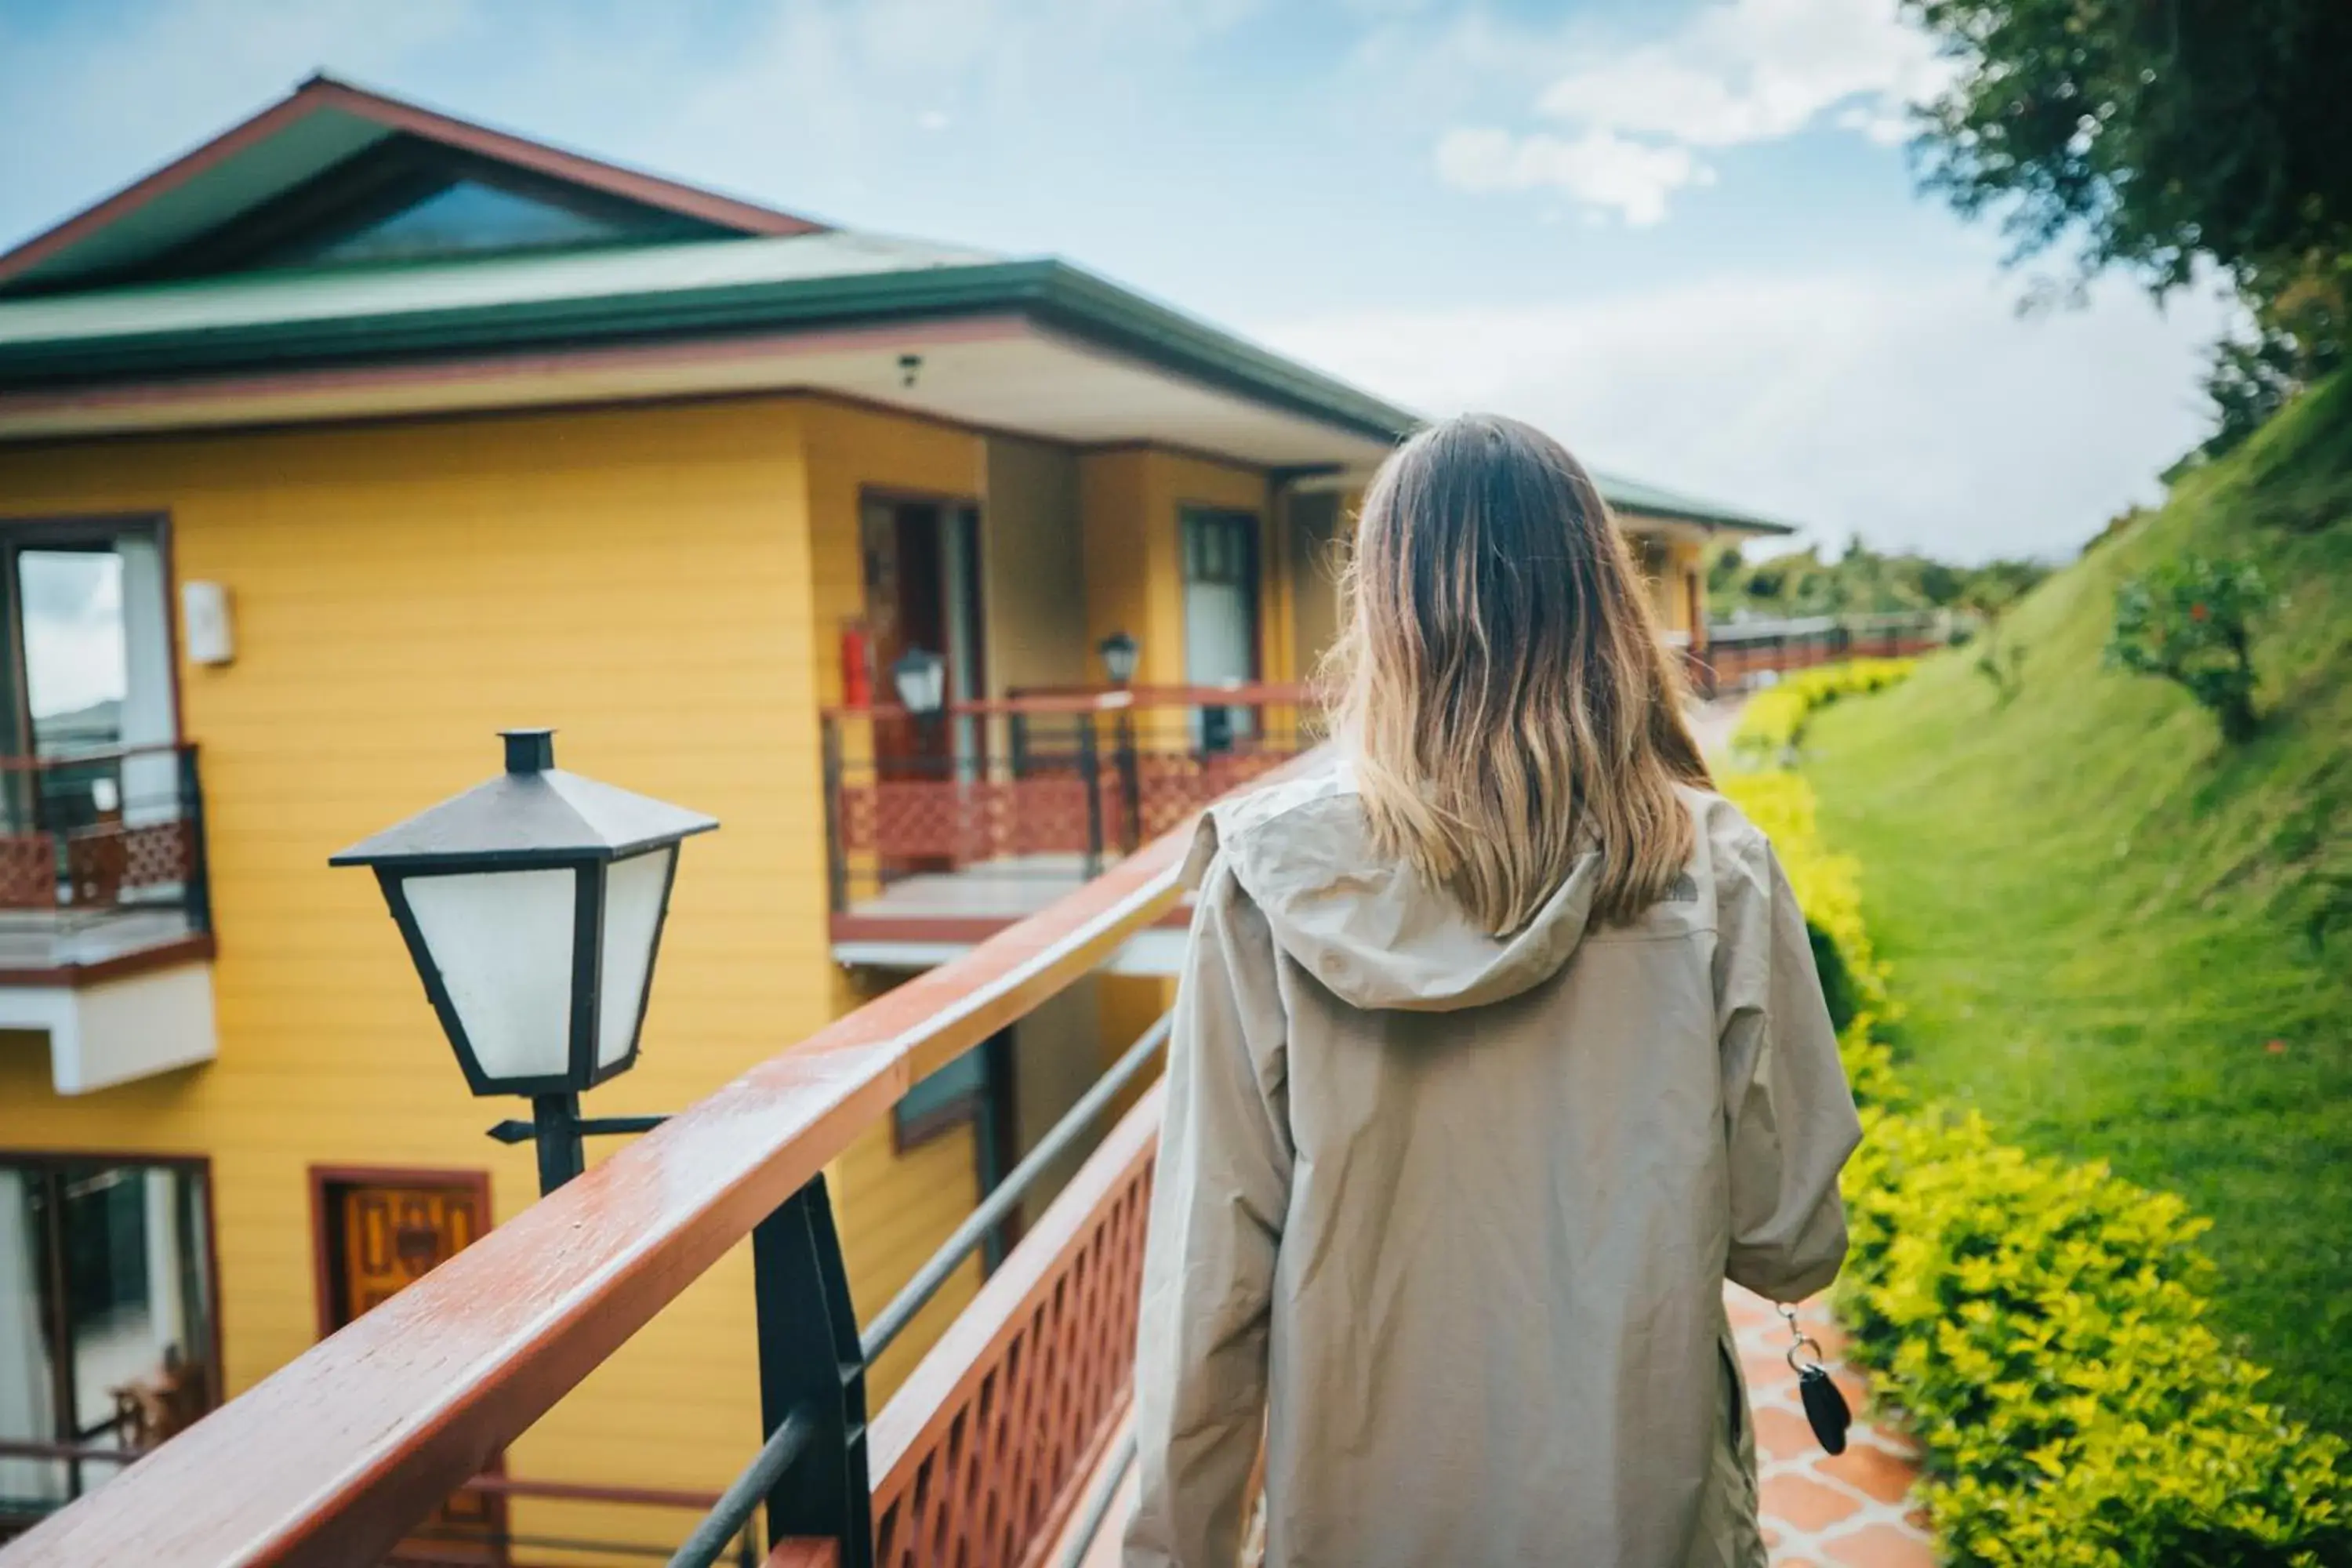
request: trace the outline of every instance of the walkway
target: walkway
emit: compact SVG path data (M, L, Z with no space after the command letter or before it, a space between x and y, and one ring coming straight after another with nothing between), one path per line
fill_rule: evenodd
M1906 1500L1916 1472L1913 1448L1901 1436L1871 1424L1865 1386L1832 1354L1825 1358L1857 1416L1845 1453L1833 1458L1822 1452L1802 1413L1795 1374L1786 1362L1789 1331L1771 1304L1737 1287L1727 1288L1727 1301L1754 1410L1763 1521L1773 1568L1933 1568L1936 1559L1922 1520ZM1819 1299L1800 1309L1800 1321L1828 1352L1839 1350L1843 1337Z
M1916 1473L1911 1447L1898 1436L1871 1424L1864 1385L1834 1357L1843 1337L1818 1300L1800 1310L1800 1320L1828 1354L1825 1360L1857 1415L1845 1453L1833 1458L1822 1452L1802 1414L1795 1375L1785 1360L1788 1331L1772 1305L1737 1287L1727 1287L1726 1300L1749 1390L1758 1442L1762 1520L1773 1568L1935 1568L1933 1545L1907 1496ZM1079 1568L1118 1568L1118 1527L1134 1506L1135 1479L1130 1470ZM1072 1549L1078 1521L1074 1521L1042 1562L1057 1568ZM1125 1431L1124 1422L1109 1450L1118 1454Z

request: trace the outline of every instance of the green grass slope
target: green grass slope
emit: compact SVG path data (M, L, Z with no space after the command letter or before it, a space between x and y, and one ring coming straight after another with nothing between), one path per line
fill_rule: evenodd
M2220 1323L2278 1372L2272 1394L2336 1430L2352 1432L2352 918L2315 946L2310 914L2352 884L2352 378L2342 378L2284 414L2238 455L2183 479L2168 505L2048 582L2011 613L2010 635L2026 647L2023 692L2004 710L1964 650L1933 658L1906 688L1822 711L1807 742L1825 837L1862 860L1867 916L1908 1015L1893 1033L1910 1082L1924 1093L1981 1108L2004 1135L2046 1152L2106 1159L2131 1180L2180 1193L2215 1223L2206 1244L2221 1267ZM2257 642L2264 732L2242 748L2223 747L2211 719L2173 686L2099 668L2116 582L2182 550L2252 557L2284 598Z

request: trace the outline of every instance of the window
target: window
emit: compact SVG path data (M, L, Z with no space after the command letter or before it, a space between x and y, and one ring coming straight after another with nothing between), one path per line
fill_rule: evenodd
M1185 677L1188 684L1203 687L1242 685L1257 678L1259 637L1256 516L1251 513L1188 509L1181 516ZM1253 732L1252 713L1247 708L1216 708L1197 710L1192 721L1193 742L1202 752L1226 752Z
M615 226L553 203L510 192L477 180L460 179L364 227L310 246L291 248L278 258L281 263L323 265L414 258L478 252L505 252L605 243L625 237Z
M916 1082L893 1109L893 1147L902 1154L964 1124L972 1127L977 1194L984 1198L1006 1177L1014 1163L1016 1147L1013 1031L1003 1030ZM992 1272L1018 1237L1018 1223L1010 1217L989 1234L982 1251L984 1271Z
M955 1126L979 1120L987 1101L989 1086L988 1053L985 1047L966 1052L915 1083L894 1107L894 1142L901 1152L921 1145Z
M216 1401L218 1382L214 1346L215 1296L206 1173L200 1162L0 1155L0 1439L70 1447L142 1450L181 1430ZM45 1511L107 1479L117 1467L104 1460L0 1457L0 1521Z
M11 524L0 533L0 755L57 761L121 747L158 748L178 739L164 570L159 529L152 522L95 520ZM152 751L125 761L54 765L37 775L18 772L0 789L0 826L73 831L121 811L133 820L171 815L178 808L176 764L170 755Z

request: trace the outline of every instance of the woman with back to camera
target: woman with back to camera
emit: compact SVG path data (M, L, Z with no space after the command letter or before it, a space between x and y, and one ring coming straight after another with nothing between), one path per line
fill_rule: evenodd
M1349 617L1337 658L1334 764L1212 811L1189 868L1200 890L1176 1010L1145 1275L1136 1391L1140 1500L1125 1538L1127 1568L1230 1568L1243 1528L1247 1481L1264 1441L1267 1568L1762 1568L1748 1415L1721 1298L1726 1277L1779 1301L1804 1298L1834 1278L1847 1240L1835 1178L1860 1135L1801 914L1767 841L1712 789L1633 572L1592 481L1557 442L1514 420L1466 416L1423 431L1388 459L1368 491L1349 576Z

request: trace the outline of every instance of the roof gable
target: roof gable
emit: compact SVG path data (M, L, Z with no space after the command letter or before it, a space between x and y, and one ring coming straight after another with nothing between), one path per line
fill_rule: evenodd
M61 290L139 279L192 276L299 259L328 260L323 252L406 217L408 255L453 255L623 239L804 234L824 228L810 220L565 152L316 76L281 101L104 201L0 257L0 294ZM482 187L431 213L414 212L463 182ZM382 253L400 247L397 230L374 236Z

